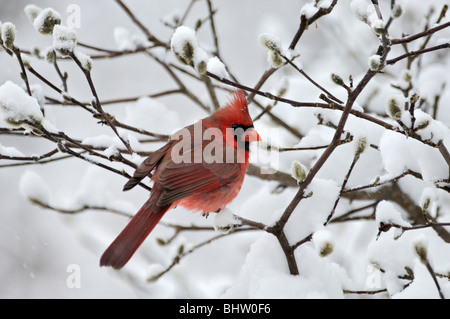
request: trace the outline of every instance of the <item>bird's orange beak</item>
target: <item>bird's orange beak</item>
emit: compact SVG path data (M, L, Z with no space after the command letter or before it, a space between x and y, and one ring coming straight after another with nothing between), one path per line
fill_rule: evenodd
M262 140L260 136L256 130L257 129L251 128L245 131L243 138L243 140L250 142L257 142Z

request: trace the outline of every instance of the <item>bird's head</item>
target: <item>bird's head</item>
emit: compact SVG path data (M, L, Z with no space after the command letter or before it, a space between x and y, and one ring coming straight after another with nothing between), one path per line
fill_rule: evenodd
M261 141L260 136L254 128L252 119L249 114L247 102L244 92L241 90L237 90L228 104L215 112L211 117L212 120L222 133L225 142L229 145L242 149L249 150L249 143L254 142Z

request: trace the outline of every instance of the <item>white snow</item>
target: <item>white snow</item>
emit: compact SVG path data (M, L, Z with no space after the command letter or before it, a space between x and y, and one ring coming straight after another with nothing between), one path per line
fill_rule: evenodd
M25 155L17 149L15 147L9 146L5 146L0 143L0 155L12 157L24 157Z
M51 34L53 31L55 26L61 24L61 17L60 13L51 8L47 8L39 11L39 7L32 6L27 8L26 12L30 20L33 20L33 24L35 30L43 34ZM34 18L33 18L37 12L40 13Z
M23 89L16 84L10 81L6 81L0 88L0 118L9 125L14 126L21 126L26 121L40 124L44 118L38 102L34 97L30 97Z
M397 225L403 227L411 227L411 224L407 222L403 219L401 214L394 205L390 202L386 201L383 201L378 204L376 214L376 220L379 228L381 224L388 225Z
M441 122L435 120L427 113L417 108L414 113L415 120L414 127L417 129L416 132L421 138L422 140L426 141L430 141L436 144L445 139L445 136L450 132L448 127ZM405 119L405 123L410 123L412 118L408 117L410 118Z
M418 81L418 86L420 89L420 96L427 99L432 103L436 97L441 95L446 87L448 87L449 83L448 75L446 71L446 67L439 65L431 65L423 70L420 74Z
M319 230L323 229L323 225L327 219L333 207L339 193L340 189L336 182L319 178L316 178L308 187L305 192L305 195L310 197L303 199L294 211L290 218L290 222L285 226L285 233L290 242L294 243L301 240L307 236L314 233ZM281 217L278 215L273 215L274 218ZM285 211L282 210L277 213L281 214Z
M113 34L114 40L119 50L127 50L132 51L136 49L136 47L133 42L132 42L130 33L126 28L120 27L116 27L113 32Z
M312 18L318 11L320 9L316 7L314 3L310 2L308 3L306 3L302 8L300 12L301 15L306 17L308 19Z
M50 202L51 193L50 189L42 177L38 174L32 171L26 171L20 178L20 183L19 187L21 195L26 199L33 201L38 201L44 204L49 204Z
M150 44L146 38L140 34L131 34L129 30L123 27L116 27L113 31L113 37L118 49L122 51L134 51L141 47L144 47Z
M374 71L378 71L381 65L381 56L379 55L374 55L370 57L368 63L370 70Z
M31 23L34 23L35 20L38 15L42 12L42 8L39 7L33 4L29 4L24 7L24 11Z
M104 134L96 136L90 137L83 139L82 144L91 146L95 148L104 149L101 153L107 157L109 158L110 157L114 155L117 155L119 148L122 144L118 137Z
M183 63L189 65L194 59L196 53L195 53L199 46L197 40L195 31L188 27L184 26L179 26L175 31L171 39L171 48L177 58Z
M286 299L331 298L343 298L342 286L347 280L345 273L336 263L329 262L318 256L315 250L308 246L304 247L297 254L297 259L302 270L302 274L298 276L291 276L288 271L285 257L278 244L276 238L268 234L262 234L256 242L252 245L238 278L222 297L226 298L253 299L271 299L275 298ZM267 254L268 250L272 253Z
M228 78L229 78L229 75L224 64L223 63L218 57L213 57L208 60L207 67L207 71L223 79Z
M445 179L448 177L448 166L439 151L423 144L415 140L387 130L382 137L379 145L384 166L387 172L393 176L397 176L402 174L408 169L421 174L424 179L429 181ZM428 164L433 162L433 166Z
M107 148L114 144L116 140L112 136L102 134L104 135L93 136L95 137L89 137L85 138L82 142L82 144L93 146L95 148Z
M369 0L352 0L350 4L350 7L352 11L356 14L359 19L363 21L367 21L368 15L374 11L370 11L373 7Z
M67 56L72 53L73 53L76 47L77 43L77 35L74 29L59 25L55 25L53 32L53 47L57 53L63 56Z
M214 73L224 79L228 75L222 62L217 58L211 58L205 50L201 48L198 42L195 31L188 27L184 26L180 26L175 31L171 39L171 49L177 59L183 64L188 65L192 65L199 75L204 75L207 71Z
M80 62L82 66L83 69L89 72L92 70L93 65L93 61L91 57L81 52L77 51L74 52L74 53L76 57Z
M234 214L230 209L226 208L224 208L219 211L219 212L215 214L214 219L214 229L219 232L227 234L228 233L232 230L233 230L236 225L240 225L241 223L234 215Z
M322 0L317 3L309 2L304 5L300 11L300 15L305 16L306 19L310 19L318 12L320 8L329 8L331 5L333 1L331 0Z

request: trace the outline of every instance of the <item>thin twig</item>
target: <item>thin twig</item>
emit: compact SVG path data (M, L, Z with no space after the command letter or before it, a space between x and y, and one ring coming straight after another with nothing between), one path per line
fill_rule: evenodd
M45 203L38 199L34 198L29 198L29 199L32 203L41 207L42 208L47 209L63 214L73 215L85 212L88 210L95 210L108 212L116 214L122 216L130 218L132 217L132 215L128 213L111 208L100 206L83 205L82 207L69 209L55 207L47 203Z
M314 80L303 70L298 67L292 60L288 58L280 52L279 51L280 56L290 65L297 71L301 74L309 81L315 86L325 93L326 93L328 97L332 99L336 102L340 104L341 104L345 103L339 99Z
M350 177L353 171L356 164L360 158L360 154L355 154L355 155L349 169L341 186L340 192L330 213L324 225L325 226L328 224L333 217L335 213L337 207L342 197L342 195Z
M398 57L393 59L387 60L386 63L387 65L391 65L395 64L400 61L410 57L422 55L427 53L450 48L450 43L445 43L447 44L444 44L425 49L414 51L409 52Z
M289 49L293 50L296 46L303 34L309 27L312 24L322 17L331 13L338 2L337 0L333 0L333 1L328 8L320 8L315 15L314 15L308 19L303 15L301 16L299 29L297 31L289 47Z
M446 28L450 27L450 22L448 22L430 29L423 32L418 33L412 36L401 38L403 39L395 39L391 40L392 45L396 45L400 44L409 43L421 38L428 36Z
M26 68L22 59L20 49L15 46L13 46L12 50L13 52L16 56L18 61L21 68L21 76L23 80L25 83L28 95L31 96L32 96L32 94L28 78L26 70Z

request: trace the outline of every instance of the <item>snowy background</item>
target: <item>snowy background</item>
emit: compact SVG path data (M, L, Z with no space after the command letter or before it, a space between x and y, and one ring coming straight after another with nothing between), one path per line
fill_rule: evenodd
M159 225L126 267L120 272L98 267L99 259L104 250L127 223L129 218L108 212L90 210L74 215L63 214L32 205L26 197L35 196L60 209L75 209L86 205L106 207L134 215L149 194L142 188L123 194L124 178L74 158L47 164L0 168L0 298L217 298L222 296L234 298L333 298L352 297L439 298L438 290L427 269L415 252L416 245L426 245L429 262L434 269L443 294L450 298L450 247L431 228L406 232L398 239L399 232L393 229L377 237L379 224L389 222L404 226L408 224L410 215L399 206L388 201L378 202L376 220L337 223L322 227L334 204L354 154L355 142L338 148L309 187L314 196L301 202L286 227L287 237L293 244L313 232L313 240L295 251L301 276L290 277L285 258L275 237L260 231L245 231L229 235L197 249L154 283L146 283L147 279L168 267L183 247L184 251L220 234L212 231L181 232L168 246L158 245L156 239L168 240L175 233L171 227ZM448 167L437 150L352 116L345 129L356 136L363 136L379 149L369 148L362 154L348 183L348 188L373 183L377 177L388 180L410 169L422 175L422 180L407 176L399 181L400 188L417 206L430 197L430 215L441 223L450 221L450 194L433 186L433 181L448 179ZM301 0L270 1L213 1L221 56L241 83L253 87L268 67L267 50L257 41L262 33L276 34L283 47L287 47L298 28L300 12L309 1ZM346 100L346 91L332 83L330 74L337 73L346 81L352 74L356 83L367 70L369 58L376 53L379 41L370 28L359 20L354 12L371 1L356 1L340 0L331 15L321 19L307 30L297 47L304 70L339 98ZM100 99L114 99L146 95L176 88L175 83L159 65L143 53L111 59L94 60L92 75ZM74 3L80 8L81 25L76 30L80 42L114 50L126 50L129 40L143 35L113 0L94 1L35 1L40 8L52 7L60 13L64 25L72 12L66 10ZM180 94L105 106L105 110L124 122L157 133L168 134L206 115L204 111ZM426 131L450 144L450 83L448 51L438 51L422 57L421 66L410 71L417 93L429 101L440 96L437 118ZM247 176L241 193L229 207L235 214L268 224L277 220L296 193L295 187L276 193L278 183ZM337 124L341 113L303 109L280 104L272 111L306 136L302 141L283 130L279 134L279 146L288 147L327 145L335 130L317 123L318 112L325 121ZM45 105L46 119L59 129L87 143L114 143L114 135L108 127L97 125L97 121L80 108ZM183 13L190 1L145 1L130 0L125 3L158 38L168 42L174 31L163 23ZM358 100L358 105L390 122L386 114L387 97L400 93L389 84L404 85L406 64L401 62L373 81ZM52 44L52 37L37 33L23 11L28 1L0 0L0 22L13 22L17 30L16 45L22 49L45 48ZM395 38L422 31L433 8L429 21L433 25L447 0L404 1L402 17L394 21L390 34ZM288 87L287 98L304 102L318 101L320 91L291 68L284 67L268 80L263 89L275 93L282 84ZM0 135L0 154L23 155L44 154L55 147L42 139ZM69 74L68 86L71 95L82 101L91 101L91 94L85 78L73 62L60 62L60 67ZM177 207L162 220L169 224L207 226L213 229L214 217L205 218ZM281 152L277 168L289 174L292 161L297 160L310 169L322 151ZM0 86L9 81L22 85L19 66L6 52L0 52ZM206 1L197 1L184 24L193 29L198 19L208 16ZM48 62L29 58L33 66L55 83L61 82ZM335 216L374 202L341 200ZM201 48L212 49L213 43L209 27L204 25L197 34ZM443 30L431 39L429 47L450 41L450 30ZM190 88L203 101L210 102L205 86L194 82ZM276 127L266 116L254 125L264 133ZM70 286L74 268L80 275L80 287ZM332 254L321 257L323 245L333 245ZM345 292L384 290L375 296ZM384 13L389 12L390 1L380 0ZM227 93L217 91L221 105L227 101ZM160 144L142 144L142 150L151 151ZM61 99L41 83L44 94ZM390 58L403 54L402 48L397 46ZM36 77L30 76L30 84L40 84ZM251 105L252 117L261 111ZM79 47L80 52L91 54L95 52ZM424 42L420 40L410 48L416 49ZM264 106L271 101L257 98ZM361 213L369 216L372 208ZM166 55L176 63L172 53ZM0 165L12 162L0 160Z

